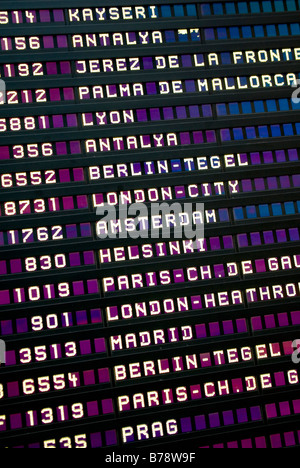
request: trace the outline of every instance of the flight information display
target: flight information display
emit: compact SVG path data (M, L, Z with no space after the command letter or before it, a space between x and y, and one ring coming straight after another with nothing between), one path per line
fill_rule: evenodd
M300 226L300 45L299 0L206 1L174 0L50 0L47 4L39 0L2 0L0 10L0 448L99 448L106 462L128 461L134 464L171 462L196 463L201 448L283 448L300 446Z

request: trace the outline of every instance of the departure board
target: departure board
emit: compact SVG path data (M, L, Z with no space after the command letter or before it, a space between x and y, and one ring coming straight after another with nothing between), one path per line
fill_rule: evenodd
M300 447L300 278L300 162L300 0L197 0L49 0L1 0L0 10L0 441L0 448L99 448L101 463L199 463L202 448L291 448Z

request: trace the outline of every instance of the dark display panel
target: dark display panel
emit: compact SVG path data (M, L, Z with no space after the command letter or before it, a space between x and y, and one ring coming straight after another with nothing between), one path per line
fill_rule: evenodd
M0 346L6 345L5 361L0 368L0 448L101 448L103 452L152 451L152 462L176 461L175 455L189 462L200 448L281 448L300 446L299 361L296 340L300 340L299 277L300 98L299 0L169 2L136 0L96 1L49 1L47 6L33 0L26 3L2 1L0 15L0 329ZM119 219L102 220L103 210L112 209L116 215L133 206L148 210L148 216L139 215L137 231L145 235L131 236L133 224L129 214L123 225ZM177 220L169 214L155 215L151 210L157 203L175 204L183 211ZM194 239L174 235L187 225L204 227L204 234ZM153 235L153 228L161 230L165 222L170 234ZM192 210L187 222L185 209L189 206Z

